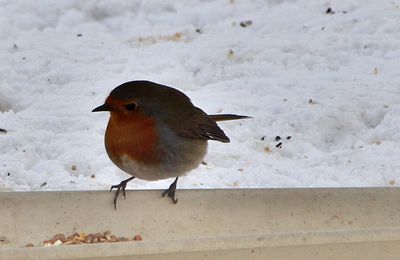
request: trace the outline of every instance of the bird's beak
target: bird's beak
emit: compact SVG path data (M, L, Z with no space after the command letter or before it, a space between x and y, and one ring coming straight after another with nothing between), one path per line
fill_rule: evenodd
M111 107L106 104L104 104L92 110L92 112L96 112L107 111L111 111Z

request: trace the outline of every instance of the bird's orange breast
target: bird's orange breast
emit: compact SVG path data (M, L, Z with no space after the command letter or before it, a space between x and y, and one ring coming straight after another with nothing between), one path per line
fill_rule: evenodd
M134 161L148 165L155 165L159 163L161 155L158 146L159 136L153 119L144 115L139 112L135 112L128 117L126 116L111 112L110 118L105 135L105 144L107 152L114 163L121 164L123 159L133 159Z

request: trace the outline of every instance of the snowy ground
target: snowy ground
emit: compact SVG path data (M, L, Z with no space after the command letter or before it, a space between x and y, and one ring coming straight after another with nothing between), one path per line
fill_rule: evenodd
M243 0L203 1L83 1L79 0L55 1L0 0L0 107L5 112L0 114L0 126L9 132L0 136L0 190L51 190L106 189L128 177L110 162L104 149L103 136L108 118L106 113L90 113L92 109L101 104L112 89L123 82L138 79L146 79L176 87L190 96L195 104L209 113L225 112L251 115L254 119L219 124L231 139L231 144L210 142L206 163L179 182L178 188L369 186L400 186L400 4L395 1L350 0L346 1L247 1ZM132 181L129 188L166 188L172 180L155 182ZM277 147L276 135L281 137L282 147ZM332 12L327 14L328 6Z

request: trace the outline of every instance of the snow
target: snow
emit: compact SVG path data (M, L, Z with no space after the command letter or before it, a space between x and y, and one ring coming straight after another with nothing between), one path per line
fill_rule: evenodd
M0 100L0 126L9 132L0 135L0 190L52 190L105 189L129 177L112 164L104 149L103 138L108 118L107 113L91 113L92 109L101 104L114 87L129 80L145 79L175 87L186 93L194 103L208 113L233 113L249 115L255 119L219 123L231 140L230 145L211 141L205 163L178 182L178 188L316 187L373 186L400 186L400 39L399 35L400 5L394 1L351 0L347 1L246 1L242 0L206 1L115 1L62 1L2 0L0 12ZM167 188L172 180L148 182L138 180L130 183L128 188ZM239 24L244 21L252 21L245 28ZM328 6L335 12L327 15Z

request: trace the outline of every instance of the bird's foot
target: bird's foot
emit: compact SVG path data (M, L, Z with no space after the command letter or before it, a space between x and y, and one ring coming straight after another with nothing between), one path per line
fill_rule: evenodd
M177 184L178 176L173 183L169 186L169 188L162 193L162 195L164 198L166 194L167 195L171 198L173 203L175 204L179 201L177 200L179 199L175 198L175 193Z
M122 191L123 196L126 200L126 194L125 190L128 182L134 179L136 177L131 177L121 182L120 184L116 185L112 185L110 189L110 193L113 189L117 189L114 198L114 202L113 200L115 210L116 210L117 198L118 198L121 191Z

